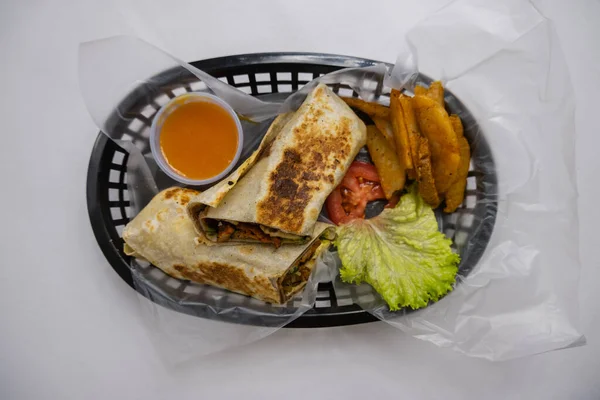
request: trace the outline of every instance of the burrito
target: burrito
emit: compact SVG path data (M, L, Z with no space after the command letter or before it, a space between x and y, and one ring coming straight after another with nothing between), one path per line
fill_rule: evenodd
M325 85L320 84L311 92L298 110L294 113L279 115L266 134L257 151L237 170L219 184L192 199L187 209L198 231L206 243L236 244L241 242L254 243L259 242L272 244L276 247L287 243L302 244L310 240L314 235L315 222L327 197L340 182L359 150L366 142L366 126L346 104Z
M246 244L235 246L208 246L196 240L197 234L186 212L186 206L192 197L197 196L199 192L189 189L175 187L160 192L123 230L126 254L148 261L174 278L192 281L215 286L272 303L285 303L304 287L316 263L317 257L328 248L334 234L333 229L327 224L317 223L314 231L316 235L304 245L283 245L276 249L271 246L259 244Z

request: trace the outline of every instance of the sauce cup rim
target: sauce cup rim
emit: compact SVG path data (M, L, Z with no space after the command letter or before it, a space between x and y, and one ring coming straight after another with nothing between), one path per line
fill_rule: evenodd
M229 104L217 96L208 93L198 92L189 92L175 97L161 107L153 119L150 129L150 144L151 152L160 169L171 178L179 182L187 185L198 186L210 184L218 181L224 178L233 168L239 160L242 151L243 143L243 132L240 120L237 114ZM233 119L236 126L238 142L235 156L225 169L218 174L209 178L203 179L191 179L183 176L168 164L161 150L159 142L162 123L164 123L163 116L165 112L176 109L179 104L185 104L189 101L181 100L187 97L192 101L207 101L217 105L226 111Z

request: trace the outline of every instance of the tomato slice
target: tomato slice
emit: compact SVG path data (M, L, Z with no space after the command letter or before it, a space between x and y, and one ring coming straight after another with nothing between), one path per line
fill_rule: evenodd
M398 203L400 198L400 194L399 193L395 193L389 200L387 206L386 204L385 208L395 208Z
M341 183L329 196L326 201L326 208L331 221L338 225L347 223L355 219L361 219L365 217L365 210L368 202L385 198L375 166L371 164L359 161L354 161L349 168Z

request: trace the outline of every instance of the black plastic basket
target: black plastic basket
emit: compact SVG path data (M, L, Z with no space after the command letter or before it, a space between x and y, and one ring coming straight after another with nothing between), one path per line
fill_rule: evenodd
M223 57L193 62L194 66L250 94L272 99L281 99L300 88L311 80L327 73L346 67L362 67L376 65L377 61L360 58L325 54L301 53L261 53ZM110 264L123 280L135 289L130 268L130 258L124 254L121 233L131 216L129 196L126 180L128 152L100 132L93 149L89 165L87 181L87 200L90 219L98 243ZM495 196L497 185L490 149L472 116L452 93L446 92L447 109L453 113L460 113L465 127L465 135L471 144L472 158L464 204L452 215L438 215L443 232L457 242L460 251L461 243L471 243L470 238L478 237L459 266L459 275L464 276L468 275L480 258L490 238L495 220L497 205ZM336 294L331 283L320 283L315 307L288 325L288 327L322 327L355 324L376 321L374 317L353 302L361 295L351 288L344 295ZM161 105L131 93L120 105L120 110L126 110L127 116L138 121L135 127L129 126L120 127L125 139L135 140L145 134L152 121L152 116L142 112L150 106L157 111ZM162 94L172 98L181 93L197 90L198 79L190 74L168 72L160 80L169 83L164 85ZM175 285L168 285L173 278L164 275L158 283L170 297L185 292L186 282L180 281ZM177 306L177 311L209 318L223 319L209 308L200 310ZM333 85L332 89L337 93L347 96L355 95L351 89L342 85ZM428 85L432 80L420 75L419 81ZM378 87L378 94L385 97L390 95ZM149 154L150 148L141 148L144 154ZM235 315L229 315L228 320L235 321Z

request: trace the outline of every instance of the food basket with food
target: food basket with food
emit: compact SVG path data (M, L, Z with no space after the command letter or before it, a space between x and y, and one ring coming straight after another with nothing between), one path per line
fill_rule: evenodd
M484 251L486 238L492 232L495 205L493 201L484 202L477 204L477 198L493 199L494 193L495 172L488 161L491 157L485 142L481 140L473 153L473 168L470 178L472 185L467 193L474 200L472 206L462 208L458 216L454 214L446 214L440 213L440 219L452 238L452 232L463 232L467 234L465 243L476 238L483 243L480 247L479 252ZM252 60L258 60L254 66L255 74L261 74L265 71L280 68L285 71L279 73L289 74L291 80L283 82L293 82L297 80L299 74L307 74L299 71L319 71L310 73L310 77L314 74L318 77L321 73L340 69L342 65L348 65L352 61L358 67L378 65L375 61L330 55L321 55L317 58L311 54L287 54L282 53L278 54L266 54L251 56L233 56L224 58L218 63L214 60L202 61L192 64L202 67L204 63L208 63L229 65L230 76L241 76L236 68L243 68L246 72L250 68ZM373 319L367 312L357 307L354 301L358 293L352 293L344 299L340 299L343 305L335 306L337 299L332 283L320 283L318 290L320 294L317 298L317 304L321 305L329 302L329 307L318 307L317 305L291 324L291 326L329 326L373 321ZM127 218L127 209L131 210L131 198L135 198L135 194L127 193L127 182L109 182L103 197L90 199L90 205L103 206L104 213L111 214L111 208L122 207ZM119 245L123 241L105 236L104 241L108 241L111 247L105 249L105 254L112 256L118 255L120 263L112 263L113 267L133 285L133 281L130 275L130 261L127 254ZM135 132L126 127L115 129L122 129L123 135L127 135L139 146L145 145L144 135L140 135L140 139L136 140L135 134L139 134L150 127L151 120L144 117L140 112L149 104L138 104L137 109L129 110L128 114L133 120L142 117L148 124L138 126L139 132ZM477 132L477 126L468 112L451 93L447 93L449 109L454 110L453 114L460 113L468 125L467 135ZM108 170L115 168L118 164L114 162L114 158L120 158L122 176L125 180L126 169L129 155L123 148L113 148L105 158L108 162ZM489 226L485 228L475 226L470 230L456 230L456 222L451 222L455 217L458 222L460 215L467 215L478 215L478 220L485 221ZM237 199L234 191L231 199L226 206L239 213L244 213L243 206L249 207L249 203L244 203L244 197L240 198L240 205L235 204ZM88 186L88 192L95 192L99 189L93 187L101 182L94 178L101 167L92 163L90 167L90 178L94 177ZM171 93L178 83L183 88L191 88L199 80L195 79L187 83L180 80L164 86L166 92ZM194 311L191 305L182 311L210 317L227 318L221 313L214 313L215 308L210 308L205 315L200 311ZM156 280L155 285L160 285L162 289L171 294L175 292L169 283L171 278L166 276ZM476 262L477 254L474 253L468 261L461 264L461 269L466 275ZM175 184L157 168L156 172L159 179L165 181L159 188L167 188ZM119 235L117 228L122 232L123 227L129 219L121 218L115 220L116 224L113 234ZM100 134L98 139L100 143L96 146L112 147L113 143L106 140L105 134ZM319 58L330 64L300 64L298 60L318 60ZM418 85L427 85L431 80L421 75L418 80ZM332 90L338 92L351 89L342 85L336 85ZM371 204L368 211L376 212L378 204ZM377 96L382 98L387 100L388 96L380 92ZM477 193L477 186L481 190L485 188L488 193ZM219 78L219 71L207 70ZM251 185L253 181L252 176L244 181ZM185 297L186 287L178 288ZM199 205L191 195L192 206ZM308 81L298 81L297 85L306 85ZM113 196L112 204L108 192L111 188ZM284 92L278 93L281 99L288 94ZM214 208L226 214L228 209ZM373 102L363 102L366 106L377 104ZM476 235L482 228L486 232L482 235ZM478 164L479 159L486 160L485 164ZM145 147L146 156L150 153L149 147ZM487 219L481 218L487 214L493 217ZM128 199L119 204L118 198ZM210 196L214 190L203 193ZM246 320L235 317L238 322L242 322ZM403 175L399 174L395 180L400 180ZM329 197L328 204L332 202L333 195ZM285 61L288 60L296 60L294 64ZM174 77L181 79L180 75L173 74ZM198 301L199 306L204 305L203 301ZM365 151L357 157L364 157ZM343 97L348 102L352 101L347 97ZM354 108L360 112L361 106ZM292 65L295 71L289 71ZM106 179L110 180L110 171ZM381 106L382 109L387 110L386 106ZM157 271L153 268L148 268L152 271ZM230 305L224 304L225 309ZM264 306L268 308L273 308L269 305ZM187 285L183 281L180 285ZM92 218L96 215L95 209ZM479 178L480 184L476 185ZM235 66L243 62L239 67ZM248 91L252 92L251 86ZM162 80L167 78L156 78ZM350 157L348 164L352 161ZM218 185L212 187L217 189ZM241 187L236 184L237 189ZM475 172L479 168L479 173Z
M427 61L430 53L413 46L410 56L401 56L395 65L354 57L307 53L266 53L234 56L184 63L136 38L119 37L82 45L80 52L80 80L85 103L101 131L93 150L88 173L88 206L94 232L104 253L116 272L146 299L140 302L154 335L180 359L256 340L282 327L325 327L383 320L414 335L473 355L496 359L525 354L530 350L501 350L502 339L514 325L510 321L491 335L463 331L459 322L490 321L498 315L478 298L490 282L507 282L519 276L514 267L538 269L533 253L542 249L504 209L505 205L541 201L518 180L536 182L536 175L502 174L511 150L517 163L531 164L530 155L517 152L527 140L496 121L513 121L502 113L503 99L474 103L469 77L478 75L456 65L429 78L416 70L415 56ZM532 340L520 334L532 328L522 324L509 333L532 349L550 349L556 334L571 327L567 319L558 329ZM521 305L517 301L507 314L521 317L532 301L524 291ZM97 59L120 59L119 71L97 65ZM574 329L562 344L576 343L581 337ZM535 275L535 286L557 277L550 272L546 277ZM557 200L561 213L572 206ZM487 74L501 80L503 75L495 69ZM454 83L461 100L447 82ZM538 186L551 191L543 180ZM540 154L535 163L546 162ZM186 338L175 345L174 338ZM544 297L547 305L555 299Z

